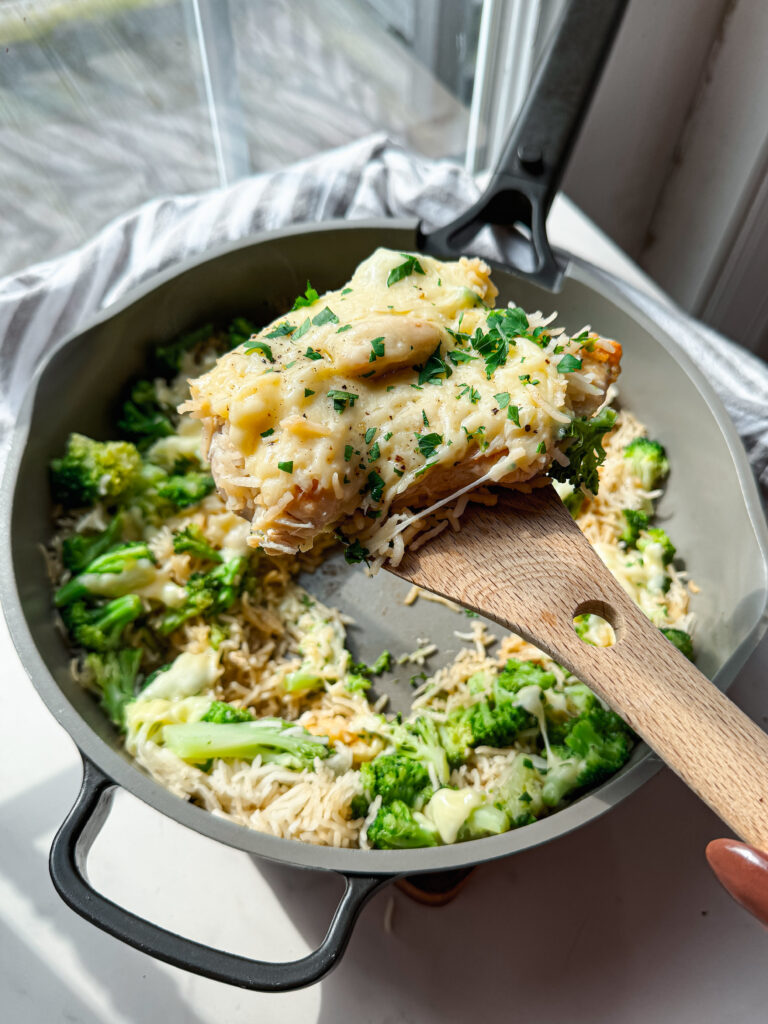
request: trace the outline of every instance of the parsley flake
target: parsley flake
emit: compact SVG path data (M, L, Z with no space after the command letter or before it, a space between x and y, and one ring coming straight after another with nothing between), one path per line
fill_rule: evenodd
M305 307L311 306L318 300L319 296L316 290L314 288L313 289L308 279L306 291L303 296L297 297L292 307L292 311Z
M405 253L400 253L405 262L392 269L388 276L386 284L389 287L414 273L424 275L424 270L416 257Z
M384 337L380 336L371 341L371 352L369 358L369 362L373 362L378 358L385 355Z
M467 397L472 405L477 404L481 396L479 391L468 384L459 385L459 392L457 397Z
M316 326L321 326L327 323L338 323L339 319L327 305L323 310L312 319L312 323Z
M374 444L373 444L368 453L368 459L370 463L374 462L379 459L380 455L380 450L378 441Z
M435 432L427 434L417 434L416 437L419 451L425 458L429 459L443 442L443 436Z
M354 450L352 444L346 444L344 451L344 461L349 462L352 456Z
M478 357L460 349L454 349L447 353L448 357L454 366L476 360Z
M327 396L333 401L334 410L340 413L344 411L347 406L352 407L359 396L357 394L343 390L335 389L331 389L327 392Z
M440 356L441 343L438 342L437 346L424 365L414 367L418 372L418 385L430 384L441 385L443 381L443 374L446 379L453 375L453 371L449 365Z
M374 470L368 474L367 479L371 500L375 502L379 502L382 496L385 483L382 477Z
M545 442L541 441L538 445L536 450L537 454L544 454L546 451L546 446Z
M250 353L255 351L259 352L272 362L274 362L274 357L270 346L266 342L254 339L252 339L244 343L245 350Z
M291 474L293 471L293 461L283 461L278 463L278 469L286 473Z
M341 291L341 295L343 296L348 294L352 292L352 288L348 287L346 287Z
M275 432L274 428L270 428L261 433L260 435L263 439L271 435Z
M429 427L429 421L426 414L425 410L422 410L422 416L423 422L426 427Z
M376 434L377 429L376 427L372 427L365 431L365 443L370 444L373 440Z
M513 422L516 426L520 427L519 412L518 406L514 405L509 405L507 413L507 418Z
M306 358L313 360L319 360L323 358L322 354L314 350L310 345L304 354Z
M509 405L510 399L510 394L507 392L502 392L494 395L500 409L505 409Z
M296 329L296 325L291 324L286 321L274 328L271 332L266 335L266 339L272 339L289 335L293 333Z
M305 387L304 392L304 397L306 398L311 396L317 393L313 390Z
M337 329L336 333L342 333L347 331L351 329L353 325L348 323L343 325Z
M309 330L311 326L311 321L307 317L296 331L293 336L293 340L297 340L304 336Z
M557 371L561 373L569 373L581 369L582 365L582 360L567 352L560 360L557 365Z

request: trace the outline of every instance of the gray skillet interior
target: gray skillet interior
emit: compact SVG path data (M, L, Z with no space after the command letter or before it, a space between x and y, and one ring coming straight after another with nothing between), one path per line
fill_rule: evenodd
M49 587L39 546L50 534L47 464L73 429L101 437L111 436L116 398L129 377L140 373L148 345L204 322L244 314L263 322L287 309L309 279L319 291L338 286L377 245L413 249L415 224L387 221L302 227L222 250L158 277L60 345L37 376L22 410L8 463L0 508L6 554L1 567L4 612L25 667L50 709L85 754L127 790L183 824L230 845L279 861L355 873L403 874L452 868L503 856L553 839L591 820L634 791L660 764L644 744L637 748L625 769L601 788L548 819L505 835L457 846L400 852L334 850L270 837L221 820L170 794L139 769L122 750L119 737L94 700L74 683L68 672L69 654L53 623ZM559 310L559 320L570 333L587 323L625 345L620 397L669 448L673 469L660 513L701 592L692 603L699 619L696 635L699 667L725 689L755 644L765 615L768 570L766 532L757 491L737 435L709 386L657 327L636 311L622 309L606 285L586 268L572 265L557 296L506 274L495 272L501 303L512 299L527 309ZM401 604L408 587L385 572L372 580L335 558L324 571L303 581L308 588L356 619L349 633L355 655L369 660L385 648L405 653L426 637L441 648L429 663L430 672L450 659L462 643L454 634L470 626L464 616L421 599L412 609ZM407 680L419 668L404 666L381 684L395 709L406 709L412 692Z

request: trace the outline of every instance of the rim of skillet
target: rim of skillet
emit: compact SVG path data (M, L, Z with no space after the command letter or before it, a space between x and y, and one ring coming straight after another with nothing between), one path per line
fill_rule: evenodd
M663 763L643 742L635 749L629 763L606 783L563 809L524 828L460 844L400 851L346 849L316 845L268 835L216 816L169 791L97 735L64 696L39 654L22 609L13 569L11 528L15 489L19 468L32 426L31 415L39 383L52 358L80 334L119 315L126 308L183 272L238 250L291 235L361 229L401 229L415 234L417 220L380 218L361 220L333 220L294 225L227 243L176 264L128 291L119 301L93 315L53 347L41 363L29 385L13 429L0 495L0 528L4 552L0 562L0 598L13 643L30 680L57 721L63 726L82 752L114 782L155 809L191 829L227 845L267 859L302 868L331 870L345 874L395 876L467 867L520 852L563 835L596 819L637 789L660 769ZM582 260L563 253L568 262L566 275L583 283L632 315L685 371L713 413L725 413L716 417L736 470L744 503L762 556L765 580L762 615L712 680L725 690L758 642L768 623L768 531L758 489L737 431L720 400L705 377L664 330L621 293L606 274Z

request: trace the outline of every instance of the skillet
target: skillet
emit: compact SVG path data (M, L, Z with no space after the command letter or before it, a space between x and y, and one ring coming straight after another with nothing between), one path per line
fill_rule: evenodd
M512 300L527 309L559 310L559 320L571 334L587 323L624 343L623 399L669 447L674 468L659 516L678 539L701 591L694 608L703 627L698 638L698 666L725 690L761 636L768 599L768 536L757 491L737 433L711 387L666 333L617 293L596 270L551 249L544 230L546 217L627 0L570 0L487 190L474 206L450 225L431 234L409 221L329 222L268 234L217 250L154 278L62 342L36 374L18 418L0 497L0 530L4 547L0 568L0 593L11 634L27 671L47 705L82 750L83 789L52 845L50 865L54 885L69 906L94 924L144 952L196 973L251 989L274 991L294 989L318 980L339 961L363 904L381 887L401 876L465 868L552 840L596 818L640 786L661 766L645 745L638 745L626 767L604 785L553 816L504 835L452 846L405 851L339 850L268 836L218 818L166 791L123 752L119 736L93 699L69 675L69 654L53 622L50 590L39 548L51 533L47 466L71 430L108 437L114 418L110 397L141 370L149 346L205 322L244 314L262 324L286 309L309 277L319 292L339 285L377 245L453 258L471 249L480 231L493 248L499 304ZM90 886L86 868L88 852L105 819L118 784L182 824L236 848L299 868L332 870L345 876L346 888L321 946L301 960L277 964L252 960L210 948L164 930L108 900ZM356 616L350 639L356 657L370 660L383 648L403 649L403 636L429 635L447 662L456 651L456 614L434 605L410 613L402 607L403 584L385 573L371 580L331 559L320 573L302 582L320 598ZM392 680L384 687L395 710L404 709L405 688ZM723 524L728 523L729 546L723 543Z

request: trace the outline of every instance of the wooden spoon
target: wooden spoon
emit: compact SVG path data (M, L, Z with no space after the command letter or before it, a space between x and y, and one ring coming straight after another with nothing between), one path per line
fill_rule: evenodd
M526 494L505 490L494 507L470 505L462 517L459 535L446 530L416 552L407 552L393 574L485 615L544 650L601 696L656 752L752 849L732 840L719 840L707 847L709 861L723 885L764 923L768 925L768 859L759 851L768 849L768 736L687 660L641 612L606 568L550 485ZM586 612L598 614L609 622L617 635L613 647L601 648L584 643L574 631L573 617Z

